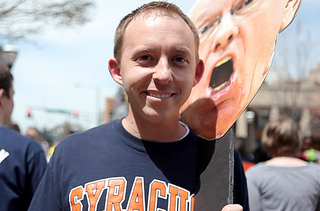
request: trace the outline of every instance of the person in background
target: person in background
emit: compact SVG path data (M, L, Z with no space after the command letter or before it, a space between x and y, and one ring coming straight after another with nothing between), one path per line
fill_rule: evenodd
M20 133L20 129L19 125L14 123L11 123L7 126L10 128L18 132L19 133Z
M194 204L194 192L196 183L197 157L197 146L199 138L183 123L179 121L179 111L181 106L187 99L193 86L197 84L203 72L203 63L198 57L198 36L193 24L185 14L176 6L170 3L158 1L145 4L123 18L117 28L115 37L114 58L109 59L109 70L115 82L123 86L128 96L128 113L124 118L115 120L87 131L70 135L60 142L50 160L48 168L42 180L31 204L30 211L45 210L159 210L193 210ZM228 205L223 210L238 211L243 209L238 205Z
M265 127L262 133L262 144L266 151L272 157L268 161L259 163L252 167L246 172L248 187L250 209L254 211L300 211L305 210L316 211L320 210L320 164L310 163L299 159L301 151L301 141L298 128L295 122L289 118L283 118L268 123Z
M28 208L35 191L46 169L47 165L44 153L39 144L30 138L28 138L9 128L11 114L13 109L13 96L14 92L13 87L13 77L6 66L0 65L0 211L26 211Z
M251 162L253 161L253 155L249 153L247 153L246 139L239 137L235 137L234 142L234 147L240 154L244 171L248 171L246 170L255 164L255 163Z
M37 128L33 127L29 128L28 128L25 134L25 136L29 137L35 140L40 144L43 149L46 156L47 156L47 155L49 148L49 144L44 138L42 134L40 134L39 130Z
M302 146L301 159L302 159L308 162L313 162L320 163L320 141L320 136L313 135L309 137L304 137L302 141Z

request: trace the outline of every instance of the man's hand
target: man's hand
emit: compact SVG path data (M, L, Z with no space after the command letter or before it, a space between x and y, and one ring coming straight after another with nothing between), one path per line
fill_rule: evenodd
M243 210L242 206L241 206L237 204L230 204L225 206L224 206L222 210L220 211L243 211Z

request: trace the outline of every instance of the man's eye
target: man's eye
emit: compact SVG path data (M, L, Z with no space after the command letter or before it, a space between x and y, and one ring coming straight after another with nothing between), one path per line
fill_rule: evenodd
M151 57L148 55L144 55L139 57L138 56L137 61L146 61L151 60Z
M180 63L187 62L187 59L184 57L179 56L174 58L174 62Z

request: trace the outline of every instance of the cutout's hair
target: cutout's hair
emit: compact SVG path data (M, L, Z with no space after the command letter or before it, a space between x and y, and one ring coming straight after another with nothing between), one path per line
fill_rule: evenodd
M128 26L132 21L143 13L147 13L146 15L150 14L156 11L159 12L157 15L164 15L174 17L172 16L177 15L183 19L187 24L190 28L194 35L195 42L196 46L196 55L198 55L199 42L199 38L198 33L193 23L189 18L189 17L182 12L177 6L171 3L162 1L154 1L156 2L151 2L147 4L145 4L133 11L122 19L116 30L114 41L114 56L119 64L120 64L121 60L123 44L123 41L124 35Z

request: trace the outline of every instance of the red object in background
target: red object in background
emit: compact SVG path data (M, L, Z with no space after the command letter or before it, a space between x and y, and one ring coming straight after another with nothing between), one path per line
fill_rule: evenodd
M32 112L32 108L28 107L26 110L28 118L29 117L31 117Z
M80 116L79 115L79 111L80 110L77 109L73 110L73 115L76 117Z
M244 171L246 171L251 167L256 164L248 161L244 161L242 162L243 164Z

